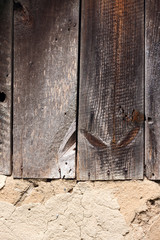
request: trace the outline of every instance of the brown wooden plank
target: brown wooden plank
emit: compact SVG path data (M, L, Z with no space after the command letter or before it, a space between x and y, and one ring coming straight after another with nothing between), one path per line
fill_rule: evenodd
M78 28L79 12L79 1L77 0L20 0L14 4L15 11L14 15L15 17L14 26L15 32L14 36L15 42L15 61L14 100L14 177L35 178L75 178L75 141L76 97L77 75Z
M92 180L117 179L139 179L143 178L143 173L144 141L143 137L144 129L144 96L143 92L144 72L144 0L109 0L105 1L101 0L82 0L82 18L81 41L80 72L80 87L79 110L78 153L78 162L77 166L78 178L82 180L88 179Z
M7 175L11 174L11 118L11 88L12 68L12 18L13 11L12 8L12 1L8 0L1 0L0 3L0 174L4 174Z
M146 105L146 143L146 169L147 177L150 179L156 180L160 179L160 80L159 82L160 74L160 0L147 0L146 3L146 47L145 55L146 63L146 69L145 82L146 80L145 91L146 95L145 99Z

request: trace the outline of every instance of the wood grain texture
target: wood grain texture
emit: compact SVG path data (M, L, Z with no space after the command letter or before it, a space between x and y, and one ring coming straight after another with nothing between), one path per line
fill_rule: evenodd
M15 3L14 7L15 11L14 14L15 18L14 25L15 32L14 36L15 42L15 62L14 99L14 177L35 178L75 178L75 143L76 139L74 138L76 113L77 66L78 52L78 31L79 9L79 0L21 0Z
M160 180L160 80L159 82L160 74L160 0L147 0L146 3L146 18L145 16L146 22L146 53L145 51L146 66L145 77L146 81L145 90L146 94L145 98L146 108L146 150L146 173L148 178L154 180Z
M0 3L0 174L3 174L7 175L11 174L11 94L11 89L12 69L12 33L12 16L13 12L12 5L12 1L8 0L1 0Z
M137 179L143 178L144 140L143 136L144 132L144 40L144 0L113 0L109 0L105 1L101 0L82 0L82 7L81 47L80 66L80 84L78 142L78 160L77 169L78 179L82 180L86 180Z

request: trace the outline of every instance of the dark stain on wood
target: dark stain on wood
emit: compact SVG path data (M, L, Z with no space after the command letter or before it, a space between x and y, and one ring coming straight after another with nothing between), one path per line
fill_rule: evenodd
M84 130L81 130L81 133L83 133L85 137L92 146L98 148L102 149L106 148L106 144L100 139L97 138L90 133Z
M15 12L16 12L17 16L19 15L19 20L25 24L27 24L31 25L33 20L31 15L30 15L29 11L25 5L22 5L21 2L18 2L14 1L14 3L13 7Z

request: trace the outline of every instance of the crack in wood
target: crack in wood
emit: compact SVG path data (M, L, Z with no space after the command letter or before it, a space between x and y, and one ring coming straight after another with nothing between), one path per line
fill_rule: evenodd
M76 122L74 121L70 126L63 140L63 141L60 146L58 153L58 157L59 167L61 170L61 178L70 178L70 177L74 178L75 176L75 157L76 139Z
M62 150L62 152L65 152L69 150L76 142L76 131L74 132L73 133L68 140Z

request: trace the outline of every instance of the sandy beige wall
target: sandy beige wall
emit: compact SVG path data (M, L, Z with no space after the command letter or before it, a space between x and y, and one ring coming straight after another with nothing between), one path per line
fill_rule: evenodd
M140 181L102 182L82 182L59 180L50 182L31 180L14 180L10 177L0 176L0 239L7 240L98 240L160 240L160 184L146 180Z

